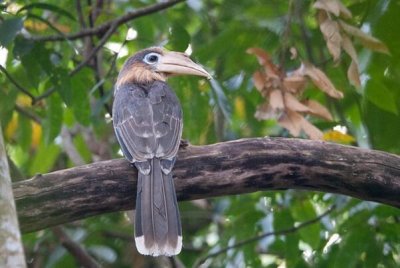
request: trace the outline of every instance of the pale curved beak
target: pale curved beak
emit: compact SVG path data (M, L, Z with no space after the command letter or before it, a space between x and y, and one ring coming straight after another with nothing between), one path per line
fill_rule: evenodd
M203 67L195 63L191 60L187 54L178 52L169 51L165 51L159 61L156 67L156 71L164 73L168 75L194 75L198 76L205 77L210 80L212 77Z

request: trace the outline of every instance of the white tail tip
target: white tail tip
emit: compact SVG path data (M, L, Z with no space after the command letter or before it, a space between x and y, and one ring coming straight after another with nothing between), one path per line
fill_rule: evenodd
M149 248L145 246L144 239L143 235L139 237L135 237L135 239L136 247L139 253L143 255L148 255L156 257L157 256L171 256L176 255L180 253L182 248L182 236L178 236L178 242L175 248L168 244L164 245L166 246L160 247L156 244Z

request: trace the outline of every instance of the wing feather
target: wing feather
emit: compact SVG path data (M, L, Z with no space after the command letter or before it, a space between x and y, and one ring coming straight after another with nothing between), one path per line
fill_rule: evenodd
M147 86L127 85L120 87L115 96L113 108L113 122L117 138L121 146L121 149L128 160L132 162L144 161L155 156L160 158L171 159L175 157L179 147L180 140L182 133L182 111L178 100L175 94L166 83L157 81Z

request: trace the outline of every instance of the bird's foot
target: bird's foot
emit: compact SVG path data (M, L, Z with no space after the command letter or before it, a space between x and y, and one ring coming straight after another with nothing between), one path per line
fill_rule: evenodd
M190 144L188 140L182 139L180 140L180 144L179 148L183 148L183 149L189 146Z

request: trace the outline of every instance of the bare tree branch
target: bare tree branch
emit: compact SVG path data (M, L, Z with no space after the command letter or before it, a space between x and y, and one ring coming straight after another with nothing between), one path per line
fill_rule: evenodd
M131 20L147 15L166 9L186 0L173 0L171 1L161 2L153 5L137 9L126 13L126 14L115 19L104 23L96 27L92 28L86 28L81 31L77 33L71 34L64 36L57 35L47 36L36 36L32 37L32 40L39 41L62 41L66 39L69 40L73 40L85 37L90 36L101 34L107 32L110 28L114 27L118 27L123 24Z
M89 36L97 35L102 34L102 37L98 44L91 51L85 58L82 62L77 65L74 69L69 72L69 76L73 76L89 63L91 60L104 45L111 36L117 29L120 26L128 21L162 10L169 8L180 2L182 2L185 0L175 0L171 1L163 2L157 4L132 11L114 20L109 21L97 27L89 28L84 28L78 33L70 35L62 36L58 35L54 36L38 37L31 38L36 41L55 41L72 40ZM51 87L42 94L36 97L32 95L30 95L33 104L39 101L48 97L57 90L55 87ZM78 12L81 5L78 4Z
M86 28L86 23L84 17L82 8L81 4L81 0L75 0L76 4L76 8L78 16L78 19L80 24L83 29Z
M75 146L73 142L73 139L71 134L69 130L66 126L62 126L61 133L61 143L63 150L68 156L69 158L74 164L75 165L79 166L80 165L84 165L85 163L84 159L82 157Z
M113 34L116 29L116 25L112 25L109 29L99 42L96 47L92 49L89 55L72 70L67 74L71 77L77 73L90 62L90 61L103 46L111 35ZM51 87L51 88L44 92L43 94L36 97L33 102L36 102L46 98L56 91L56 87Z
M114 33L117 28L117 24L115 23L113 24L112 24L106 33L95 47L91 50L90 54L86 57L84 61L83 61L70 72L69 75L72 76L79 71L90 62L90 61L103 46L107 41L110 36Z
M253 138L233 141L204 146L189 146L180 150L174 173L178 200L189 200L269 190L302 189L343 194L366 200L374 201L400 208L400 157L383 152L317 141L279 138ZM13 184L21 227L25 233L103 213L132 209L135 203L137 171L124 158L99 162L78 167L35 176L34 178Z
M108 39L116 29L116 24L113 24L99 42L96 47L93 48L87 57L72 70L68 74L70 77L74 75L80 71L83 67L85 67L96 54L104 45ZM41 95L36 97L33 102L36 102L48 97L49 96L56 91L56 87L52 87L46 91Z
M68 251L71 255L73 255L80 265L81 267L90 268L94 268L101 267L96 261L95 259L90 256L82 246L71 239L65 232L61 226L57 226L52 228L52 231L57 238L58 238L60 242Z

